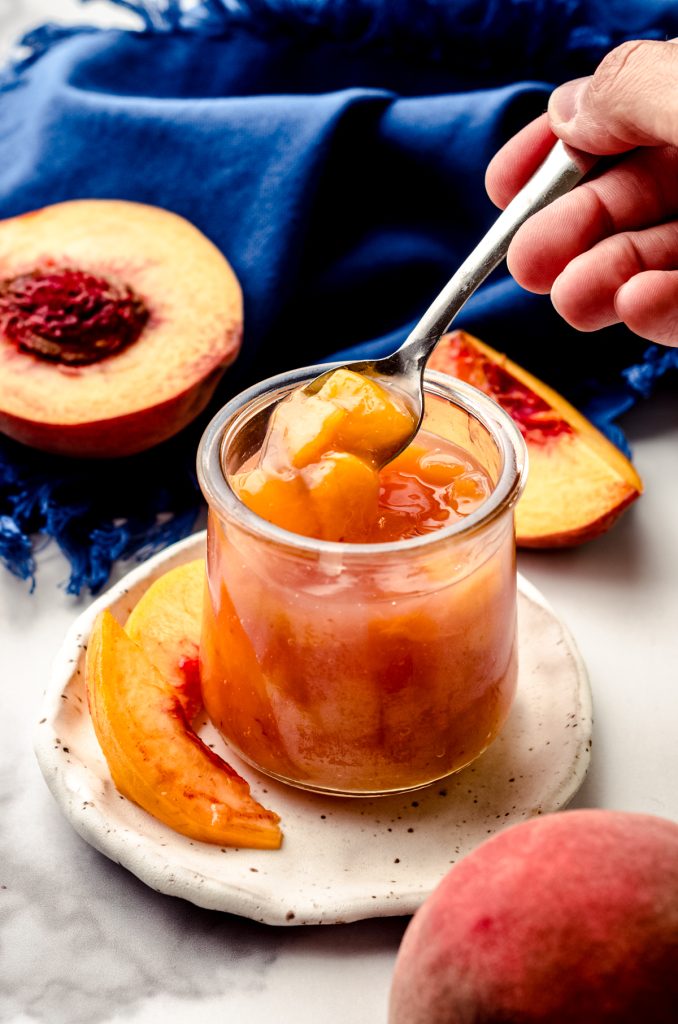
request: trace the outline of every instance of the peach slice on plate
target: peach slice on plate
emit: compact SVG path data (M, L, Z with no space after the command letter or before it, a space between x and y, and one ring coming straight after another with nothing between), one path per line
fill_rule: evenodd
M192 720L202 708L199 654L203 601L206 579L204 559L196 559L166 572L151 585L134 607L125 624L125 631L142 649L166 681L171 684L188 720Z
M114 457L140 452L174 435L206 407L223 373L239 352L242 327L242 298L239 283L224 256L202 233L182 217L154 206L115 200L76 200L50 206L0 222L0 431L21 442L49 452L82 457Z
M494 398L517 422L526 441L529 454L528 483L516 509L517 543L525 547L557 547L572 546L591 539L608 529L624 509L643 492L642 482L631 462L562 396L502 354L461 330L443 337L429 362L430 367L469 382Z
M202 742L190 726L177 695L139 645L133 641L107 609L96 618L87 649L87 691L92 723L115 785L121 793L173 829L193 839L214 844L275 850L282 843L278 815L260 805L251 795L249 785L231 767Z

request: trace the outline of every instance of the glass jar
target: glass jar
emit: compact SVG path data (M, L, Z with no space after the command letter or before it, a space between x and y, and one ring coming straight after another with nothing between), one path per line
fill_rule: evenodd
M208 594L205 603L201 652L204 705L214 725L243 759L278 780L311 790L342 795L377 795L419 788L459 770L479 756L494 739L509 713L517 682L515 537L513 508L525 481L526 449L515 423L495 402L471 386L436 372L426 372L424 429L466 449L489 475L493 486L490 496L468 517L424 536L382 544L345 544L304 537L279 528L251 512L235 495L227 480L258 452L274 405L316 375L318 367L299 370L264 381L231 400L212 420L201 441L198 457L199 480L209 507L207 551Z

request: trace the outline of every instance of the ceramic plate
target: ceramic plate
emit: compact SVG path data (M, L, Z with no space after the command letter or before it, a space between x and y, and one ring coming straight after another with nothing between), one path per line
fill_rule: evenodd
M371 799L325 798L277 784L241 762L207 725L200 733L250 782L254 796L280 814L285 839L281 851L256 851L220 847L191 841L160 823L116 792L97 743L87 709L84 678L84 651L93 618L108 605L122 621L152 581L170 568L203 555L205 539L202 533L179 543L139 567L91 605L72 627L56 660L36 731L36 753L47 784L71 824L86 841L160 892L181 897L203 907L229 912L274 925L348 922L362 918L412 914L452 865L491 834L513 823L564 807L580 786L588 766L591 737L591 699L585 668L568 632L532 584L519 579L519 630L520 670L517 696L505 729L487 752L469 768L424 790L402 796Z

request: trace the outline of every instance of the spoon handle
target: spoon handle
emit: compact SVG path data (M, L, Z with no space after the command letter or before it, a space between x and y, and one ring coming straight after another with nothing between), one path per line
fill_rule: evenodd
M569 191L596 164L597 158L577 151L565 145L559 140L533 175L500 215L490 229L462 264L394 355L403 370L423 369L428 357L456 315L473 293L505 256L511 241L519 228L529 217Z

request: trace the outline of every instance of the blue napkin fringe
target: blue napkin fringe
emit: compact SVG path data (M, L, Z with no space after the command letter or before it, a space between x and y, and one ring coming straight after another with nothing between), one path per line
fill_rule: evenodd
M64 585L67 593L77 595L85 588L95 595L108 581L114 561L135 558L141 560L192 533L201 504L193 463L198 436L190 429L184 437L159 447L155 452L108 462L85 462L51 457L27 449L6 438L0 438L0 508L7 510L0 518L0 560L11 573L35 586L35 550L50 540L55 540L70 565L70 574ZM128 511L130 493L136 496L133 515Z
M396 49L424 50L428 60L439 60L450 55L468 58L468 42L476 60L477 52L490 50L496 60L496 46L508 52L507 36L519 37L527 55L554 69L562 52L571 61L573 51L594 60L627 38L666 38L666 31L654 24L667 16L666 0L644 0L639 4L630 4L625 0L445 0L387 0L263 0L204 0L187 7L179 0L108 0L113 4L138 14L146 31L172 32L186 31L215 36L227 34L235 28L245 28L261 36L278 36L287 31L356 45L376 43Z

